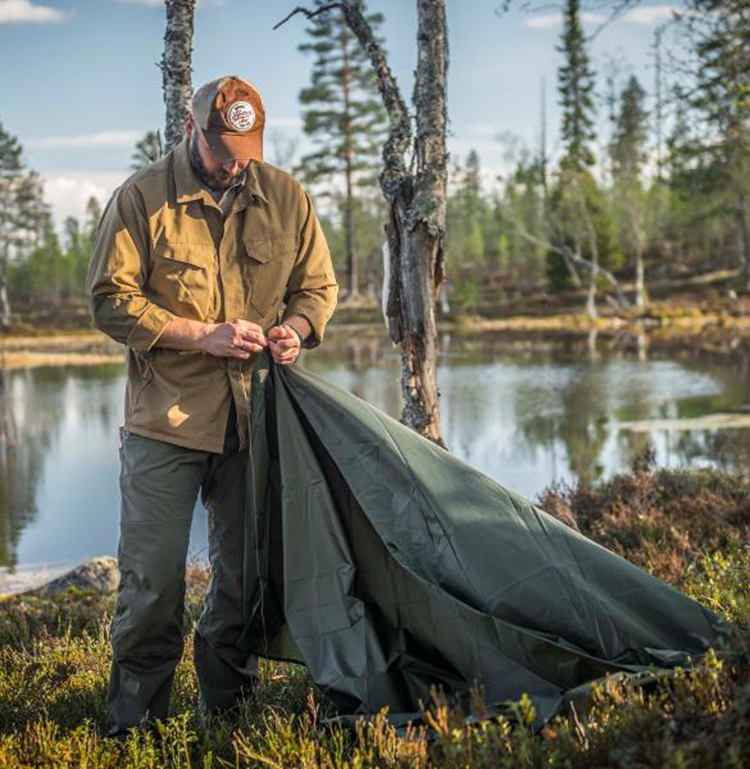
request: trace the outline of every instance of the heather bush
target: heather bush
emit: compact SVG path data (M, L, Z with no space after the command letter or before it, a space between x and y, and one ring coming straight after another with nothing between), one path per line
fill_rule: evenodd
M715 471L658 471L642 460L633 472L596 485L550 489L539 503L594 539L674 585L739 626L730 655L710 652L689 670L677 669L657 678L613 676L594 684L591 695L538 730L531 728L536 716L530 699L523 696L503 718L486 719L480 694L474 697L471 714L459 711L441 692L435 692L420 724L396 731L383 712L350 728L332 721L336 711L301 666L263 660L259 687L233 718L213 717L200 722L195 715L197 684L191 660L191 630L200 613L207 574L192 566L188 576L185 655L176 673L171 718L152 732L133 732L123 743L105 737L105 699L109 665L108 630L114 599L74 590L57 596L5 598L0 613L0 767L74 767L131 769L173 767L456 767L700 767L747 767L750 760L750 643L744 629L750 628L750 486L744 478Z

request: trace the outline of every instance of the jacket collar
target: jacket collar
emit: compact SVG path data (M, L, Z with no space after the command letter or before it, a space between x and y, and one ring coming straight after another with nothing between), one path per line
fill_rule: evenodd
M201 200L205 203L215 207L216 204L208 190L202 185L195 174L189 159L187 139L185 137L175 148L173 152L174 164L173 162L176 197L176 203L183 204L195 200ZM268 199L264 193L258 178L258 168L260 161L251 160L246 170L244 186L237 196L236 207L243 207L247 206L253 198L257 198L267 203Z

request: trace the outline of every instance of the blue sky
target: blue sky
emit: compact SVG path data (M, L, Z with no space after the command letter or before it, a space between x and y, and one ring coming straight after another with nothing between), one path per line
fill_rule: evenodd
M42 174L48 199L58 220L67 214L81 215L89 194L105 199L127 175L134 142L148 130L162 126L161 72L157 67L163 47L164 13L162 0L0 0L0 122L23 143L27 164ZM555 49L560 33L559 14L552 3L539 3L543 11L496 13L502 0L447 0L450 47L449 87L450 145L452 159L464 159L471 147L479 151L488 184L506 166L506 144L497 138L511 133L529 146L538 142L541 81L545 78L550 142L554 150L558 119L555 86L559 56ZM258 84L267 105L269 136L301 137L297 94L308 82L310 60L296 49L304 39L305 19L297 17L275 32L271 27L300 2L296 0L204 0L196 15L194 46L194 86L223 74L238 73ZM650 92L653 79L651 48L655 26L669 19L675 4L646 1L598 33L592 45L593 61L601 74L615 61L621 79L634 71ZM415 57L416 2L412 0L369 0L368 7L385 15L384 35L394 70L405 96L411 95ZM586 14L586 31L594 32L606 11Z

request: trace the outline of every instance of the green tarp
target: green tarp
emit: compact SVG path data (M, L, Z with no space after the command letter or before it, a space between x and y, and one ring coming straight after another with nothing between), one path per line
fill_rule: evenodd
M247 627L242 643L260 655L304 663L316 683L336 702L343 716L374 714L386 705L395 724L415 717L434 684L465 702L479 684L491 715L506 711L507 703L529 693L540 723L555 714L565 702L585 691L589 682L612 672L636 673L685 663L719 642L728 625L715 614L654 577L573 530L364 401L304 369L275 366L264 356L253 371L250 510L247 519L245 591Z

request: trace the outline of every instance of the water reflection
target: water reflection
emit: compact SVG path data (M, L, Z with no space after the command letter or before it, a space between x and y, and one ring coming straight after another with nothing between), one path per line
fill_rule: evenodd
M76 520L89 514L86 503L73 507L77 494L65 493L70 486L78 487L82 496L92 487L91 476L97 465L87 461L98 434L110 431L118 408L115 393L122 378L121 365L109 366L41 368L9 371L0 368L0 566L16 566L22 536L33 531L39 511L56 510L53 519L64 527L68 521L74 529ZM42 537L54 542L54 529L40 533ZM56 543L50 550L51 561L58 557Z
M542 346L509 339L501 334L462 335L445 333L439 340L439 377L445 438L454 453L511 488L532 499L553 481L600 478L625 469L648 442L655 448L658 463L671 465L711 463L738 470L745 466L750 445L750 430L711 430L634 432L618 428L620 422L659 418L681 418L747 409L750 398L750 356L744 347L726 356L705 355L693 350L666 353L649 347L647 339L628 338L549 342ZM118 489L117 427L121 423L124 374L121 365L0 370L0 566L45 562L75 562L100 553L114 553L117 539ZM307 357L303 364L396 417L400 414L400 357L385 335L351 336L331 332L326 346ZM194 552L205 549L205 516L198 507L191 545Z

